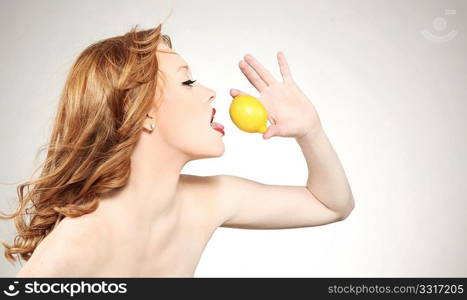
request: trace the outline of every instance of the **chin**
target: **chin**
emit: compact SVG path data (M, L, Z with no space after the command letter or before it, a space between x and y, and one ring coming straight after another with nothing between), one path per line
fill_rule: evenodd
M212 157L220 157L224 154L225 150L225 146L223 144L221 150L220 150Z
M193 160L208 158L219 157L223 155L225 151L225 147L224 142L220 134L216 131L210 128L208 133L204 132L197 134L189 134L180 139L185 141L188 143L183 145L184 150L183 152L189 156ZM184 133L190 132L187 129Z
M225 147L223 141L219 141L221 142L213 144L209 148L199 152L198 152L196 156L195 154L193 159L197 159L210 158L219 157L223 155L225 151Z
M219 157L223 155L225 151L225 147L223 142L222 141L218 144L217 144L210 149L208 157Z

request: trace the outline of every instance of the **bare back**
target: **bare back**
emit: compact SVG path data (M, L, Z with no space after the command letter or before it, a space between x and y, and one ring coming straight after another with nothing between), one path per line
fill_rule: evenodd
M143 232L133 228L123 229L110 228L100 220L92 213L73 219L65 218L38 246L32 256L17 276L21 277L50 276L41 274L40 268L47 255L64 255L71 250L74 254L72 262L68 264L62 274L52 272L52 276L63 277L192 277L204 249L207 243L217 227L215 215L210 204L210 192L199 176L181 175L180 182L176 195L181 204L174 214L162 220L155 220L154 224L149 232Z

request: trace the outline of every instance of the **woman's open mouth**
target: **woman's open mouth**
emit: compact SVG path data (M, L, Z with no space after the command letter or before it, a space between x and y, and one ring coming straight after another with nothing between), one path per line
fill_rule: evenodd
M210 124L213 129L219 132L223 135L225 135L224 128L225 127L221 124L216 122L213 122L214 118L214 116L216 112L215 108L213 108L212 111L211 119L211 123Z

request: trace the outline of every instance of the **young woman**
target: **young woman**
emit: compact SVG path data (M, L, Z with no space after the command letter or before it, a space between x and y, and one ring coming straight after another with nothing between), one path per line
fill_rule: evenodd
M307 186L267 185L239 177L226 175L200 176L181 174L184 165L191 160L221 156L224 152L222 124L213 125L215 91L194 80L186 61L173 51L170 37L162 34L160 26L149 30L132 30L126 34L97 42L83 51L72 67L62 93L41 176L18 186L20 206L13 215L18 232L12 245L4 244L6 258L13 262L16 254L26 261L17 277L192 277L203 250L216 228L220 226L253 229L279 229L322 225L345 219L354 207L353 196L343 168L324 131L314 106L294 82L283 52L278 52L278 59L282 80L278 81L254 58L248 55L240 62L239 67L249 81L260 93L260 99L267 109L271 125L263 138L275 136L295 138L303 151L309 171ZM242 92L233 88L230 92L233 98ZM26 186L29 193L22 194Z

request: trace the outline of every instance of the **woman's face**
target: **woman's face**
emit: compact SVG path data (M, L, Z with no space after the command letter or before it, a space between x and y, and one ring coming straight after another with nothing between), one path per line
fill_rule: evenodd
M154 122L156 126L154 129L167 144L172 148L186 155L191 159L195 159L221 156L224 152L225 148L222 139L223 134L211 127L211 121L213 109L211 103L215 97L215 91L206 87L197 81L194 83L190 84L189 80L197 80L192 75L188 65L178 54L173 53L157 52L159 66L158 83L156 94L156 101L160 101L158 110L151 113L155 114ZM169 52L174 52L162 42L157 49Z

